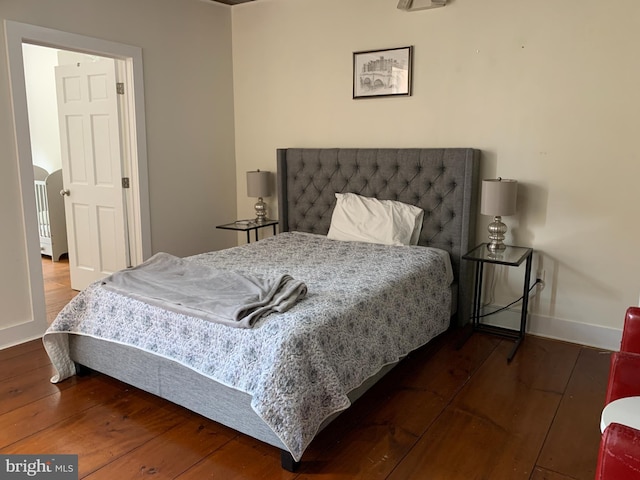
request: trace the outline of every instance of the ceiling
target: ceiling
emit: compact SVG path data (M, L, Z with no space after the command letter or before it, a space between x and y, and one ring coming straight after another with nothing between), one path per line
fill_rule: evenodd
M228 5L233 5L250 2L255 0L212 0L215 1L218 3L220 3Z

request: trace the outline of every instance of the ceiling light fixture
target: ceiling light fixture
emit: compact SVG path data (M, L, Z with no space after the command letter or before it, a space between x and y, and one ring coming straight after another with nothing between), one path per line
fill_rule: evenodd
M415 11L443 7L446 5L447 0L399 0L397 8L404 11Z

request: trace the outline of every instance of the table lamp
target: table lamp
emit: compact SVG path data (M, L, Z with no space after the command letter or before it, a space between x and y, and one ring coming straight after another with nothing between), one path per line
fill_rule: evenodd
M501 252L507 248L503 242L507 231L507 227L502 221L502 216L508 216L516 214L517 181L498 177L497 179L485 179L482 183L481 208L481 214L486 215L493 216L493 222L489 224L488 228L490 241L487 247L492 253Z
M246 173L247 183L247 196L252 197L257 197L258 201L255 205L255 213L256 217L255 222L259 224L264 222L266 219L266 204L262 198L270 195L270 185L269 180L270 172L266 171L260 171L259 169L255 171L250 171Z

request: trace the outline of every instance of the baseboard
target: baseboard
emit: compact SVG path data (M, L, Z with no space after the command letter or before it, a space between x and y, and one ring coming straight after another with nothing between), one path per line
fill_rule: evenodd
M2 333L2 339L0 342L0 350L1 350L15 346L40 338L41 339L46 329L41 331L22 333L24 332L15 332L0 330Z
M530 313L527 322L527 333L538 336L614 351L619 350L623 330L613 328L539 315ZM515 328L519 327L520 317L520 311L508 309L488 317L482 321L490 324ZM496 307L486 307L484 311L494 311Z
M527 332L536 335L613 351L619 351L622 334L622 329L618 329L589 324L563 319L554 318L532 314L529 316Z

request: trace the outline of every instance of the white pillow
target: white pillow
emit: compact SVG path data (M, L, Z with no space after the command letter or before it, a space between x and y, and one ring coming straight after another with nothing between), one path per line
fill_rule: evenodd
M424 211L418 207L400 202L389 200L380 200L351 193L335 193L337 201L333 212L329 231L327 237L331 239L347 241L357 241L390 245L416 245L420 234Z

